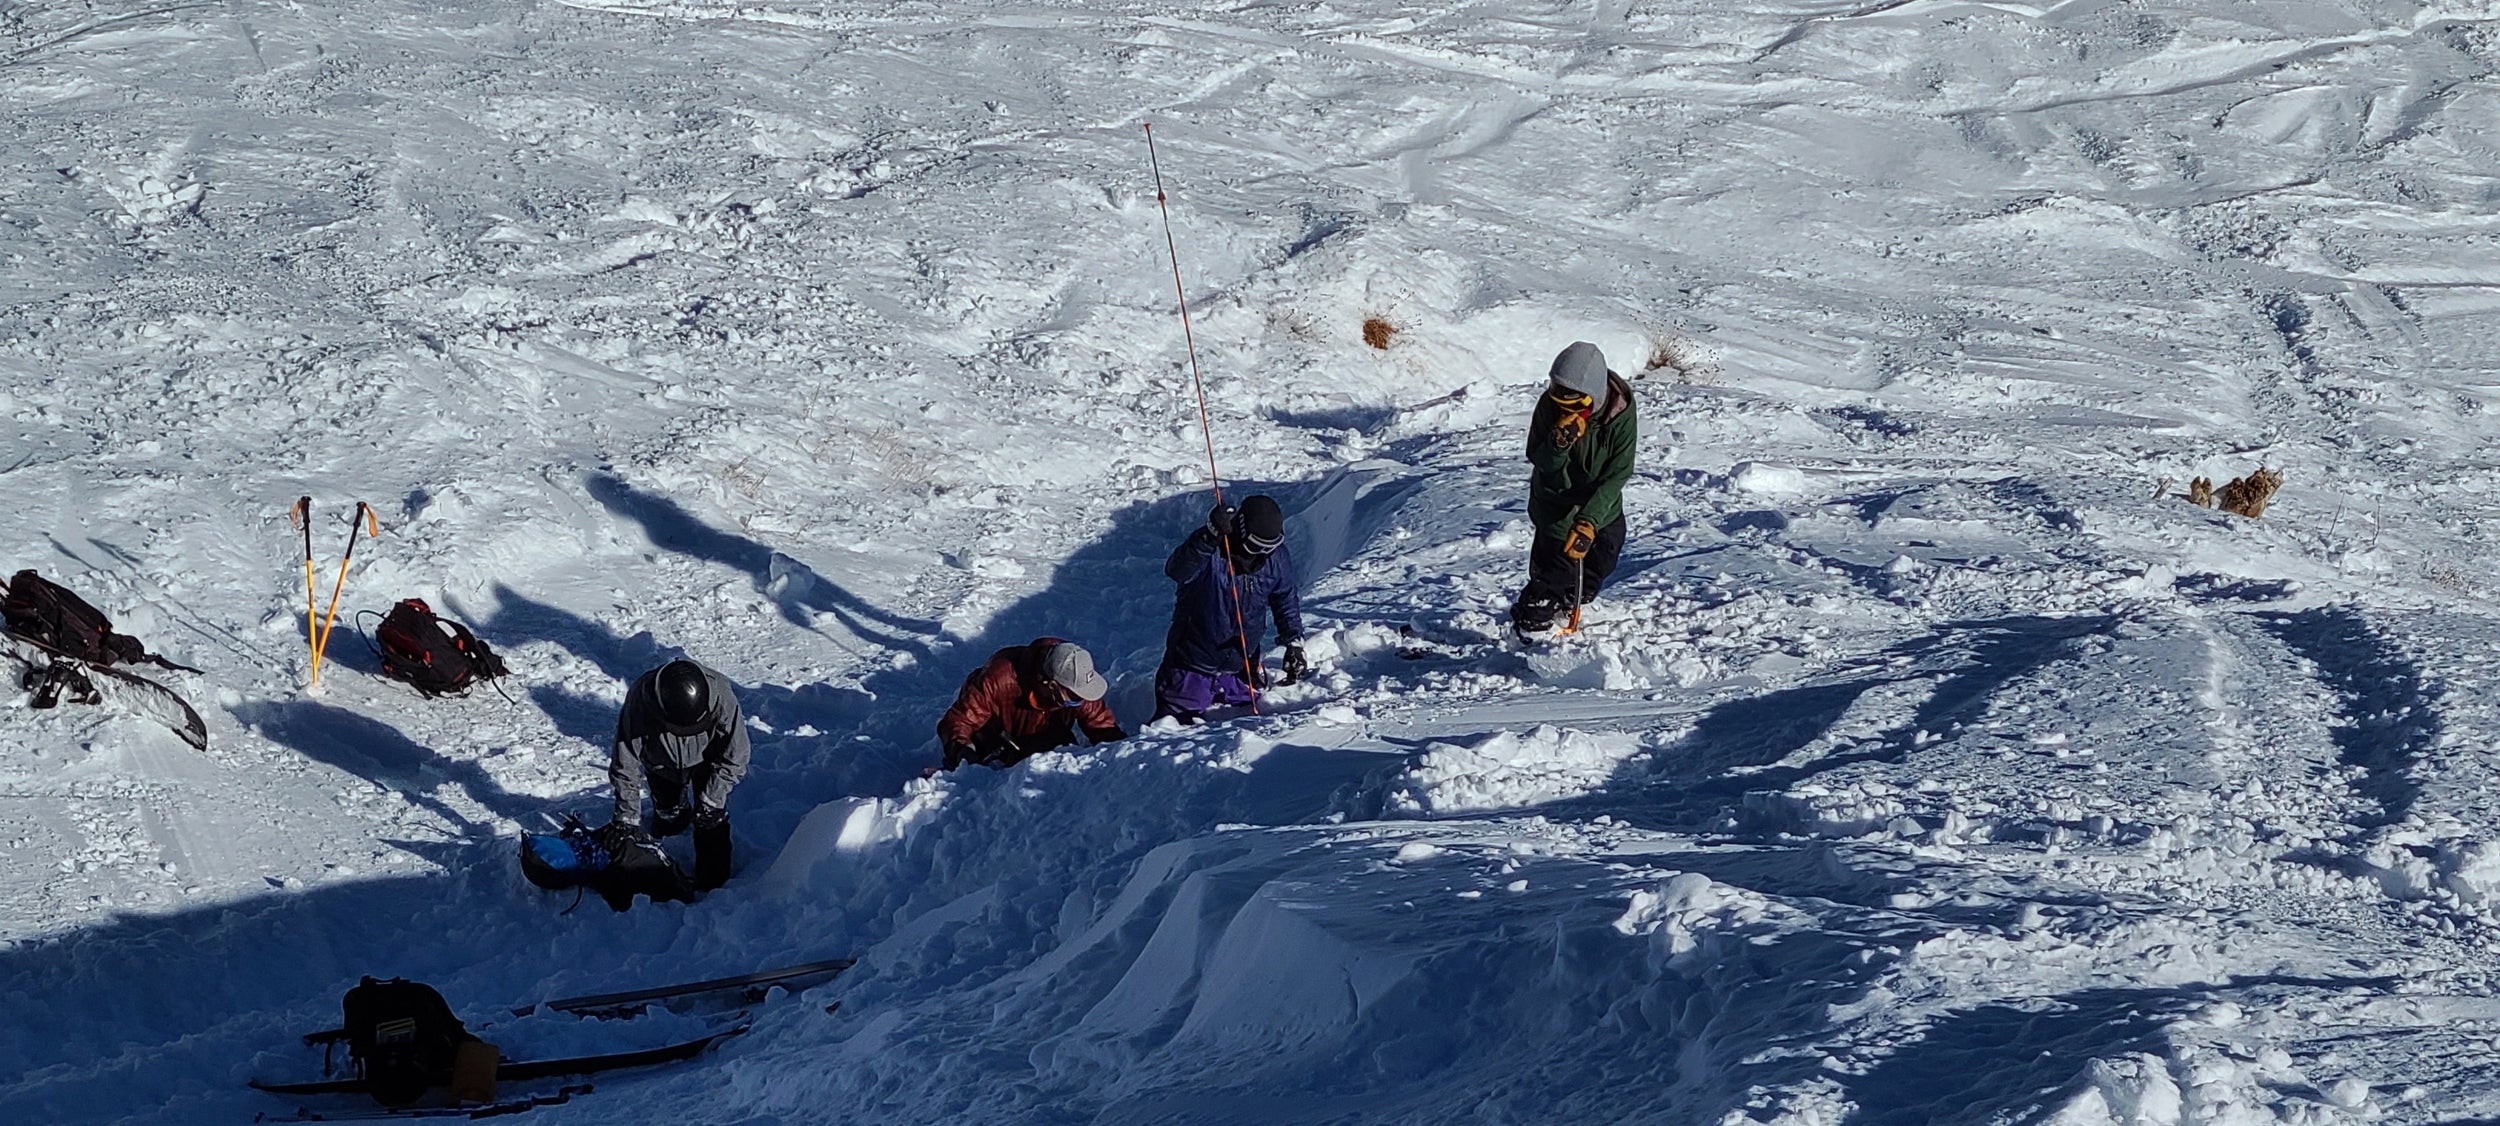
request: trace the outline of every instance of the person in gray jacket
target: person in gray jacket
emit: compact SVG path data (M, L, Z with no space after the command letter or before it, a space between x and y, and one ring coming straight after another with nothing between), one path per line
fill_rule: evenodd
M726 882L730 873L731 845L726 801L749 767L751 747L732 684L719 672L680 658L640 676L629 689L617 726L609 774L615 793L614 822L640 830L642 801L647 783L653 806L652 836L667 837L693 828L696 887L708 890Z

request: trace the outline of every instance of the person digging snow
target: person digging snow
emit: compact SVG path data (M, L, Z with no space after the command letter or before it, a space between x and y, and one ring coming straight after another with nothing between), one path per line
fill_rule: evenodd
M1211 512L1206 525L1194 531L1167 559L1166 574L1179 584L1164 656L1156 677L1156 719L1168 716L1196 724L1213 705L1250 705L1266 678L1244 654L1263 652L1266 627L1259 610L1272 614L1283 649L1283 682L1292 684L1308 674L1308 663L1300 643L1303 633L1293 559L1284 544L1284 517L1276 501L1265 495L1248 496L1238 509L1220 502Z
M1594 598L1618 564L1626 533L1621 490L1633 472L1637 437L1635 406L1628 384L1610 370L1599 348L1587 342L1574 342L1557 356L1550 371L1548 387L1532 415L1525 451L1531 466L1528 513L1535 530L1527 581L1510 610L1514 628L1523 634L1543 631Z
M1092 744L1119 740L1127 736L1103 699L1109 687L1082 646L1045 636L1028 644L1000 649L965 679L955 703L943 714L937 727L947 771L969 762L1005 769L1033 755L1076 743L1080 732Z
M732 684L721 674L690 660L678 659L642 675L631 685L617 724L610 769L615 802L613 822L641 831L641 810L646 784L654 807L649 834L663 838L693 829L696 887L709 890L727 882L731 865L731 837L726 801L749 767L752 750Z

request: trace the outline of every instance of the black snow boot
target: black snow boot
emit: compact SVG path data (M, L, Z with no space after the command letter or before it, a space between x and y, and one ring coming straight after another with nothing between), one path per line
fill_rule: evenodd
M693 822L693 838L695 857L694 885L697 889L707 891L721 886L727 882L731 873L732 844L728 819L725 813L708 811Z

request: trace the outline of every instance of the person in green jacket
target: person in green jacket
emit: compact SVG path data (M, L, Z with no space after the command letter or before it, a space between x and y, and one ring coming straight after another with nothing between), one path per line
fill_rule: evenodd
M1533 413L1525 449L1531 467L1528 513L1535 530L1528 580L1511 609L1513 627L1523 634L1551 629L1558 620L1594 598L1619 561L1626 531L1621 490L1633 472L1637 438L1635 406L1628 384L1609 369L1600 349L1588 342L1575 342L1559 354L1551 368L1548 389Z

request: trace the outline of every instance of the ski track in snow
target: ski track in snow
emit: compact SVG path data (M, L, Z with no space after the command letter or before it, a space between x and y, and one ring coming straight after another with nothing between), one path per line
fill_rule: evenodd
M2488 808L2500 704L2491 184L2500 24L2491 5L2336 2L1249 5L593 1L554 5L0 5L0 544L202 675L165 675L209 720L207 753L111 710L0 705L0 1060L6 1121L228 1122L296 1106L241 1086L318 1068L297 1042L361 973L425 979L515 1057L616 1050L682 1039L698 1017L592 1024L496 1007L841 955L861 962L699 1063L605 1077L546 1121L937 1122L2449 1123L2498 1118L2500 828ZM925 781L934 721L967 670L995 648L1055 632L1093 648L1130 723L1145 715L1170 603L1159 563L1207 505L1205 460L1140 127L1154 124L1226 487L1286 501L1319 673L1250 717ZM741 684L757 761L734 801L741 871L701 905L574 911L516 878L512 837L547 812L603 807L605 746L625 681L682 651ZM1528 544L1518 432L1553 352L1594 340L1639 390L1642 442L1625 563L1581 635L1527 652L1502 637ZM420 701L345 635L308 691L294 498L311 493L325 592L356 500L373 503L385 534L358 549L341 619L414 595L471 624L511 662L511 696ZM2268 466L2288 482L2259 521L2183 505L2185 482Z

